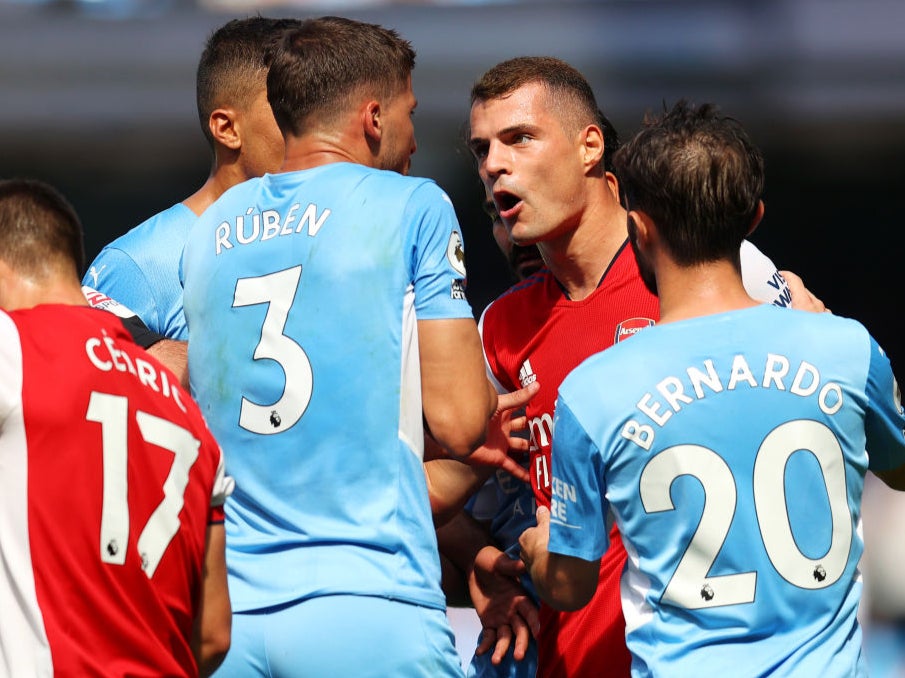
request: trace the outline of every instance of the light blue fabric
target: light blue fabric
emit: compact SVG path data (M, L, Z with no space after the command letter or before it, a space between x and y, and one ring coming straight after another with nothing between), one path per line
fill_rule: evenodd
M226 507L227 553L230 592L234 611L248 611L330 594L377 595L444 610L435 537L422 464L423 434L417 349L417 320L473 317L464 295L461 234L450 201L433 182L340 162L309 170L255 178L226 192L200 219L191 233L183 259L186 316L190 330L189 363L192 391L224 451L227 471L236 481L236 490Z
M183 246L197 217L188 207L180 203L152 217L104 247L89 267L83 279L83 284L98 290L132 310L150 329L171 339L188 340L183 305L183 292L179 277L179 269Z
M905 463L905 421L887 358L859 322L832 316L764 306L653 327L587 360L569 375L560 388L555 420L550 551L590 560L598 558L607 546L606 516L613 510L630 557L622 589L634 675L698 676L704 669L708 675L852 676L865 674L856 614L862 586L857 568L863 545L859 532L861 496L866 469L890 469Z

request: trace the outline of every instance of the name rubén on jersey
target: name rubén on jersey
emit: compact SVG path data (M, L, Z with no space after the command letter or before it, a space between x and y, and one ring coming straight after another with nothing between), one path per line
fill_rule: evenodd
M307 230L308 237L315 237L331 214L331 210L326 208L319 212L316 204L310 203L302 210L301 203L295 203L283 214L271 208L260 212L255 206L250 206L244 214L237 215L233 221L222 221L215 230L215 256L238 245L246 245L256 242L269 240L273 238L297 234Z

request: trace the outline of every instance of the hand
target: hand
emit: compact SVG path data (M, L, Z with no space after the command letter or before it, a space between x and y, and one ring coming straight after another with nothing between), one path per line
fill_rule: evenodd
M483 631L481 642L475 651L479 656L494 648L491 660L494 665L499 664L512 645L514 658L518 661L524 658L532 634L536 637L539 630L539 619L537 607L516 578L526 571L523 562L511 558L494 546L486 546L478 552L468 577L471 598L482 624Z
M514 456L524 455L529 449L530 443L528 438L516 434L528 429L527 417L519 412L530 401L539 390L539 384L535 382L514 392L499 395L497 408L489 423L486 441L467 458L466 463L473 465L486 465L499 467L526 483L530 478L528 471L517 462Z
M549 509L543 506L539 506L536 511L537 525L525 530L519 538L521 558L529 571L536 560L546 554L548 549L550 526L550 516Z
M791 304L792 308L814 312L831 312L822 301L806 288L801 278L796 274L790 271L780 271L780 273L788 285L791 296Z

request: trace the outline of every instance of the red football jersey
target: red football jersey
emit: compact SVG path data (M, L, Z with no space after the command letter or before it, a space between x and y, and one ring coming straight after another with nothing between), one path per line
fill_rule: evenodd
M0 675L197 676L190 640L201 588L206 532L209 522L222 520L222 501L227 490L220 450L207 428L196 405L180 387L175 376L132 342L117 316L86 307L47 305L0 315L0 616Z
M537 380L541 388L526 408L531 434L530 447L532 484L538 504L550 507L551 445L554 409L559 385L568 374L588 357L653 324L659 317L659 300L643 285L632 250L626 244L614 259L594 293L580 301L569 300L549 270L544 269L510 289L487 308L482 319L483 344L488 367L503 390L512 391ZM625 645L625 628L620 595L620 579L627 556L615 525L610 533L611 545L602 559L598 589L592 601L581 610L566 614L541 604L541 629L538 644L538 674L541 678L587 676L630 676L631 657Z

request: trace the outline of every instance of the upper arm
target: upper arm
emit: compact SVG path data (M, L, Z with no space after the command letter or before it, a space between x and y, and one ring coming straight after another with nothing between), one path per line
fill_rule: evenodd
M418 337L422 387L422 403L424 414L432 434L441 446L455 456L467 455L483 442L490 416L497 406L485 374L482 351L475 322L471 318L418 320Z
M900 390L887 357L876 341L870 338L870 364L865 388L868 400L868 407L865 420L866 444L870 469L891 488L898 490L905 490L905 410L902 406Z
M83 284L101 292L127 307L152 329L159 332L161 323L158 317L155 291L141 268L131 256L118 248L108 247L103 249L89 267L83 279Z

